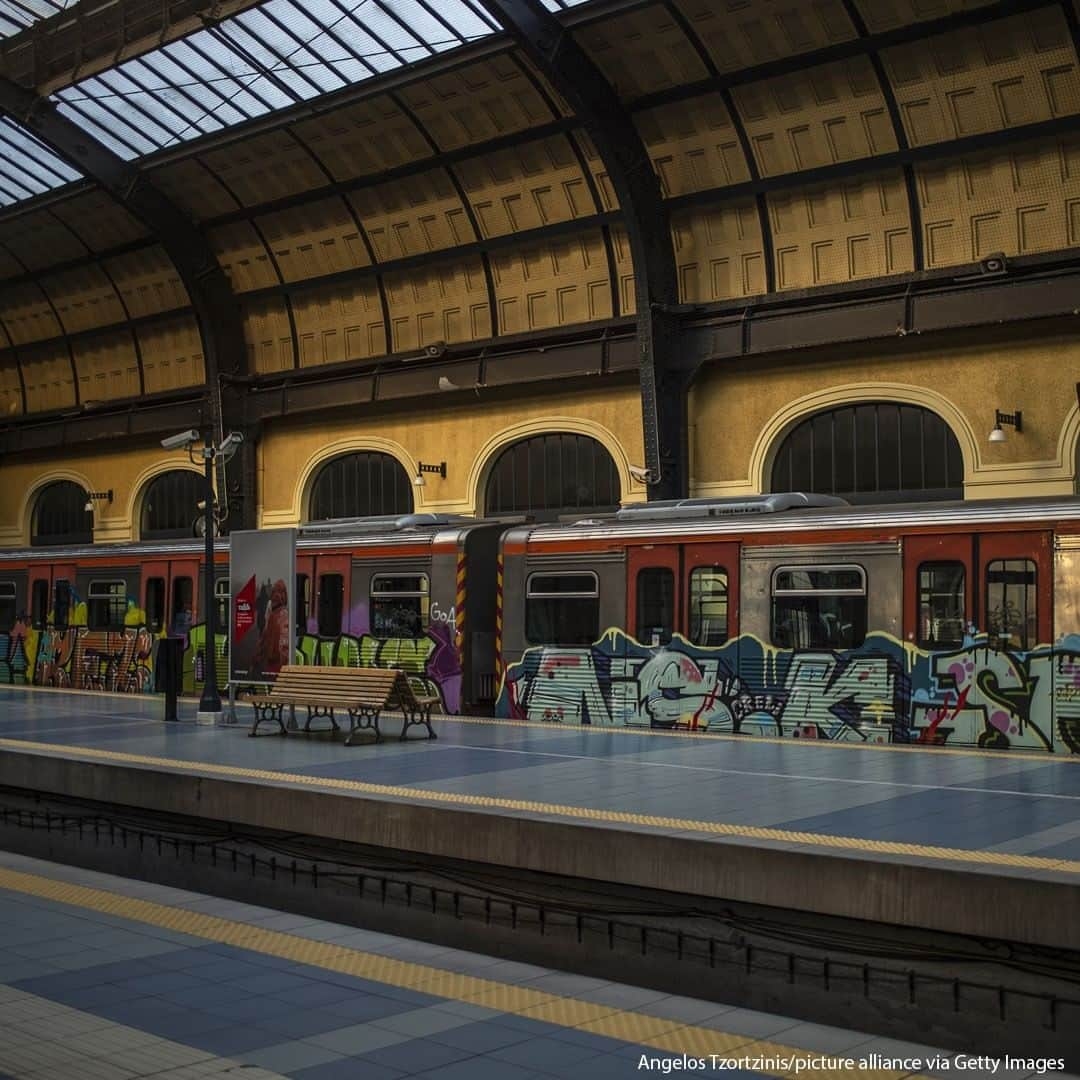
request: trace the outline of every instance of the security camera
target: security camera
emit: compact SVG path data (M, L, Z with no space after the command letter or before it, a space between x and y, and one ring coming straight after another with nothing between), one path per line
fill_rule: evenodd
M425 354L429 357L435 358L443 355L447 349L446 342L440 341L429 344L425 348Z
M166 438L161 440L161 446L167 450L177 450L189 448L194 443L198 441L201 437L200 433L195 429L191 429L186 431Z
M650 482L652 475L650 470L645 467L630 465L629 472L632 478L637 481L646 484Z
M235 453L244 440L242 432L232 431L225 438L218 449L218 454L227 462Z

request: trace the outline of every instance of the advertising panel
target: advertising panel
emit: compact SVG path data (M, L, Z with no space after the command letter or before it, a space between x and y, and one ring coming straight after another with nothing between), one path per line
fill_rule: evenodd
M263 529L233 532L230 536L230 579L231 615L229 628L230 648L230 680L236 682L272 682L282 666L291 662L293 646L296 529Z

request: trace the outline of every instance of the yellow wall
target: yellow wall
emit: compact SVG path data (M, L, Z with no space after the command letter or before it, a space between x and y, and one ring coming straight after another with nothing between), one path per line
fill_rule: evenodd
M360 450L376 450L395 455L412 477L418 461L432 464L447 462L447 478L427 473L425 487L414 489L417 510L473 514L481 504L487 469L502 448L518 439L543 432L568 431L589 435L601 441L613 455L619 470L624 501L643 500L646 489L629 475L629 465L643 465L640 402L636 384L570 394L547 391L512 400L482 397L433 409L360 412L354 418L281 422L266 429L259 452L260 524L270 527L297 524L304 515L311 484L320 465L341 453Z
M997 328L993 335L969 333L936 337L930 342L908 340L812 352L793 352L787 357L718 363L701 373L692 398L692 471L697 495L744 494L768 489L773 452L782 436L809 413L852 401L889 400L920 404L942 415L957 436L964 455L966 498L1069 494L1074 490L1076 444L1080 420L1075 387L1080 371L1080 343L1073 332L1033 336ZM1006 428L1007 441L998 445L987 442L997 409L1023 412L1023 433Z
M717 362L703 370L691 394L691 494L738 495L768 490L773 453L785 434L799 421L818 410L856 401L887 400L923 405L942 415L958 438L963 456L967 498L1072 494L1075 489L1080 417L1075 388L1080 371L1080 341L1063 330L1038 334L1030 329L944 336L925 342L913 339L761 359ZM475 514L481 507L488 469L504 446L531 435L557 431L578 432L601 440L617 462L625 501L643 500L646 488L629 474L630 465L644 465L638 386L610 381L587 391L556 392L549 386L517 398L491 390L430 406L403 403L334 416L271 422L258 447L260 525L289 526L303 521L312 482L320 466L339 453L373 449L396 456L411 477L418 462L447 464L447 478L425 474L426 486L414 489L417 510ZM106 446L63 455L39 453L0 462L0 546L22 545L29 541L30 511L36 490L52 479L70 479L92 490L114 489L114 502L98 504L96 539L104 542L137 539L141 496L147 483L162 470L188 465L185 453L168 454L152 442L119 451ZM987 442L996 409L1024 412L1024 431L1007 430L1004 444Z
M19 456L7 455L0 464L0 546L21 546L29 543L33 500L42 486L54 480L70 480L94 492L113 491L113 502L95 502L95 540L102 542L136 539L141 506L139 500L146 485L153 477L168 469L189 467L186 453L167 453L155 442L126 444L123 449L109 449L110 444L68 452L62 455L38 453Z

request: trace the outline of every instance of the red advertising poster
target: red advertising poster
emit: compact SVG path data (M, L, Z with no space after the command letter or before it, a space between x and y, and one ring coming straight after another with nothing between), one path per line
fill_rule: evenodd
M295 580L295 555L296 531L292 529L265 529L233 532L230 537L230 588L232 611L230 621L230 681L240 684L272 682L282 666L291 662L294 649L292 587Z

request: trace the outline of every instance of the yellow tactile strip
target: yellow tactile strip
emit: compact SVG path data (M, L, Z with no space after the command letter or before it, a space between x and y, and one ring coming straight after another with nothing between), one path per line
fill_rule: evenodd
M1080 861L994 851L969 850L718 822L670 817L462 793L267 770L82 747L0 738L0 749L127 765L155 767L177 772L201 773L230 779L262 781L293 786L322 788L355 794L397 798L417 802L455 805L484 809L522 812L536 815L726 837L891 856L905 856L949 862L1080 874Z
M727 1057L802 1058L799 1070L764 1070L772 1075L827 1079L837 1071L804 1067L815 1054L793 1047L700 1027L474 976L313 940L215 916L0 867L0 889L111 915L279 958L404 989L409 989L653 1048L674 1055L721 1055ZM896 1080L913 1074L889 1070L845 1069L844 1076L877 1080Z
M675 739L691 739L735 742L743 745L772 744L788 747L794 746L856 751L974 757L1020 760L1031 763L1080 764L1080 754L1051 753L1035 750L989 750L972 747L927 746L916 744L898 744L836 741L824 739L796 739L789 737L750 736L727 733L594 724L584 725L565 725L549 722L488 717L439 714L431 718L439 723L534 729L591 735L625 735ZM3 685L0 690L31 694L59 694L134 701L142 700L133 694L90 690L75 690L47 687ZM247 703L239 699L236 706L244 707Z

